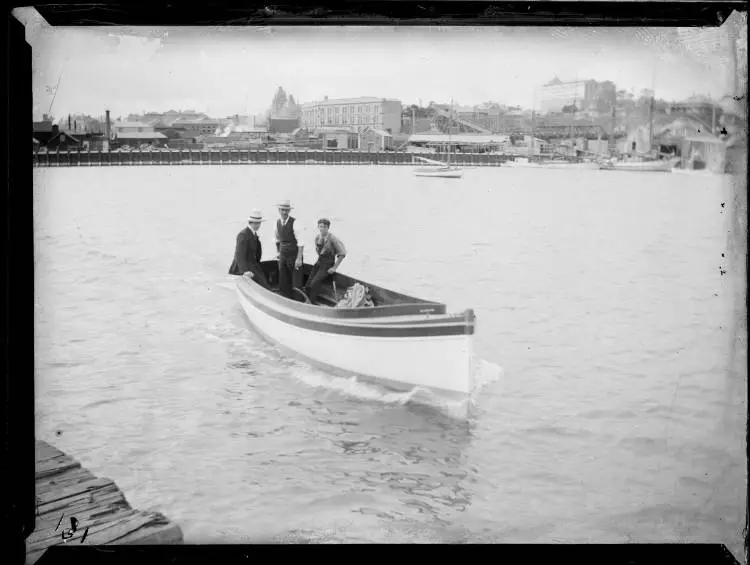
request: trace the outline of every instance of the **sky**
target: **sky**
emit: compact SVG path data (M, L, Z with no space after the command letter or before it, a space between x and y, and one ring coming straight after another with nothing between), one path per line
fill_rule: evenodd
M301 103L330 98L371 96L400 99L405 105L432 101L471 105L491 101L528 108L539 106L539 87L556 76L563 80L590 79L614 81L620 90L654 88L658 98L677 100L699 93L718 98L731 92L725 28L713 28L373 27L177 27L173 28L117 27L50 27L32 7L15 13L26 26L27 41L32 45L34 120L49 112L58 118L74 112L100 116L108 108L114 118L144 111L195 110L217 117L266 111L279 85Z

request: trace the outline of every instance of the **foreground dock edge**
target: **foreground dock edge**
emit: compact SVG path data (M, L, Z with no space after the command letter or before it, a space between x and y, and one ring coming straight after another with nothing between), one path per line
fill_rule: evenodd
M158 512L141 511L131 508L124 495L112 480L95 476L72 458L46 442L37 440L35 445L36 519L35 528L26 541L26 561L28 565L35 563L49 547L60 545L83 544L89 545L128 544L154 545L183 543L183 535L180 527Z

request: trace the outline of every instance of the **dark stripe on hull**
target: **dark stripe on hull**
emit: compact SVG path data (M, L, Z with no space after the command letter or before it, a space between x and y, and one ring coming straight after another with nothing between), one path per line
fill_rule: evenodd
M265 305L255 300L251 293L244 285L248 283L244 283L239 287L243 295L255 307L266 314L278 320L293 326L308 330L332 334L340 334L358 336L387 338L396 337L428 337L466 335L471 335L475 332L473 322L465 320L452 324L426 325L430 322L425 322L419 327L401 327L395 326L371 327L356 325L345 325L333 324L326 321L319 321L303 319L288 315ZM259 291L268 292L260 286Z

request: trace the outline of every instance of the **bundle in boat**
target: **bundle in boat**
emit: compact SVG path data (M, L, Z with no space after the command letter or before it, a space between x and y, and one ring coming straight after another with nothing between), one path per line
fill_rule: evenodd
M336 308L361 308L374 307L374 305L369 288L359 283L356 283L347 289L344 297L337 303Z

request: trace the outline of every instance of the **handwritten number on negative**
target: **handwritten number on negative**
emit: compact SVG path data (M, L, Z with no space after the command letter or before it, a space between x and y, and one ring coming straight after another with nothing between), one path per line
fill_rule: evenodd
M72 526L63 530L61 536L62 540L67 544L68 539L72 538L74 534L78 529L79 522L76 517L71 517L70 521ZM88 533L89 528L88 526L85 530L80 543L83 543ZM56 532L62 522L64 515L63 513L60 520L55 530Z

